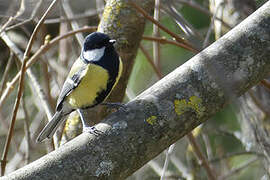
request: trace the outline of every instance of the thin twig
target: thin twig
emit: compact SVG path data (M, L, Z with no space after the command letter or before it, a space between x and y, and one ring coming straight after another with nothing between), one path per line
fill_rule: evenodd
M234 175L247 167L251 164L257 161L258 159L258 157L254 157L250 159L240 165L239 167L235 168L234 168L230 171L224 175L217 179L222 180L224 180Z
M166 152L166 155L164 165L162 170L162 174L161 175L160 180L165 180L166 176L166 173L168 166L170 158L170 156L174 148L175 144L172 144L168 149Z
M30 140L31 142L29 127L29 119L30 121L29 115L27 110L25 97L23 97L22 100L22 110L23 108L25 118L23 118L24 122L24 131L26 140L25 155L24 157L25 163L23 164L27 165L29 162L30 158L29 153L30 155Z
M158 164L160 163L158 163L154 160L152 160L148 162L147 165L149 165L158 176L161 177L162 173L161 174L162 170L162 167ZM167 170L166 175L169 176L173 175L173 172L172 171L168 171Z
M33 43L38 31L40 28L47 15L53 7L57 2L59 0L54 0L50 5L42 17L39 21L34 30L31 36L24 54L23 62L21 67L20 74L21 74L19 83L19 87L16 100L15 101L14 109L13 111L9 129L8 134L5 145L1 162L1 175L4 175L5 171L6 164L7 160L6 161L8 153L11 140L13 133L15 123L18 110L20 102L21 97L23 92L24 84L24 77L26 69L26 63L29 58L30 53Z
M167 0L165 5L166 5L166 7L164 6L162 7L163 11L164 11L173 18L176 23L184 33L187 37L187 39L190 43L196 47L199 47L200 42L202 39L202 37L199 32L198 32L193 28L191 24L187 22L183 16L179 13L174 4L175 1L171 0Z
M156 66L158 70L159 68L159 72L161 72L161 67L160 56L161 58L160 43L157 41L153 41L153 59ZM154 17L155 20L158 21L159 21L160 17L160 0L155 0ZM156 37L160 37L160 32L159 27L155 24L153 24L153 36Z
M26 65L26 69L28 68L37 61L39 57L47 51L54 45L56 44L61 40L68 37L80 32L90 32L95 30L98 28L95 26L87 26L89 27L85 27L75 30L76 31L71 31L61 36L58 36L46 44L42 45L36 52L29 60ZM7 84L7 86L0 99L0 107L1 107L8 96L14 89L15 84L17 83L21 74L20 72L16 74L16 75L12 80L12 81Z
M203 43L203 48L207 47L209 45L209 41L212 30L213 30L214 24L217 14L218 11L221 6L221 4L219 4L217 8L216 8L214 13L212 17L211 18L211 22L206 35L205 39Z
M96 9L104 9L104 1L96 0ZM103 13L101 12L98 13L99 19L103 19L102 18Z
M64 10L65 14L68 17L66 18L70 18L74 16L74 15L71 8L69 4L69 1L68 0L64 0L62 4L61 4ZM80 46L82 47L83 41L84 39L82 34L80 33L76 34L75 36ZM74 21L70 22L70 23L73 30L78 29L79 27L78 23L75 21Z
M6 84L8 76L9 71L11 67L13 60L14 54L11 50L10 53L7 63L5 70L3 74L0 86L0 95L1 95L3 91L5 86L4 85Z
M15 28L19 27L30 22L34 21L35 16L36 18L37 12L39 12L41 5L43 1L44 0L39 0L39 2L38 2L33 10L30 18L16 24L8 27L4 30L8 31Z
M270 113L267 107L264 107L261 101L257 99L257 98L253 92L251 91L253 90L249 90L248 93L255 105L261 110L264 115L265 116L270 117Z
M216 180L216 176L214 171L210 168L210 166L208 162L202 153L193 135L191 134L193 133L188 133L187 136L189 140L189 141L191 144L195 153L200 161L201 161L202 165L205 169L207 173L207 175L210 180Z
M140 44L140 48L143 53L145 56L147 60L150 64L153 69L160 80L162 78L162 74L161 73L154 63L153 60L147 50L146 51L142 44Z
M207 9L203 7L194 1L192 0L193 1L187 0L177 0L176 2L178 1L179 3L187 5L193 8L198 10L203 13L209 16L209 17L213 17L213 14ZM215 17L216 20L221 21L223 25L229 29L230 29L234 28L228 24L221 19L222 18Z
M209 159L213 159L213 153L210 142L208 135L209 134L203 133L202 135L206 150L207 156L208 161Z
M162 30L168 34L175 38L176 41L183 44L186 48L187 49L195 53L197 53L200 51L198 50L190 45L190 44L183 39L179 37L179 36L168 29L153 18L149 15L139 6L135 3L131 1L129 3L139 12L147 19L151 21L151 22L155 24Z
M53 24L62 22L66 22L67 20L67 22L71 21L78 20L91 17L96 15L102 12L103 12L104 9L96 9L98 10L87 11L87 13L83 14L77 14L70 18L62 18L48 19L45 20L44 24Z
M53 110L55 107L55 102L52 97L51 94L51 89L50 85L51 75L48 71L48 64L43 61L41 61L42 67L42 73L44 77L44 91L48 99L48 102L52 108Z
M270 91L270 84L267 80L263 79L263 81L262 79L260 83L269 91Z
M264 154L253 151L245 151L241 152L236 152L225 154L217 158L214 158L209 160L210 163L220 162L221 160L231 158L235 156L251 155L259 157L262 157L263 159L264 155Z
M20 9L19 9L14 17L11 16L6 23L2 26L0 30L0 35L4 30L5 32L5 30L10 23L18 17L24 13L25 9L25 0L21 0Z
M49 105L51 103L44 103L45 99L46 98L43 98L45 93L43 92L42 88L40 88L41 86L37 80L37 79L31 69L30 67L26 72L29 77L31 81L30 86L33 90L35 92L39 95L38 96L42 103L43 109L45 109L45 110L47 117L51 117L52 111L49 109L51 109ZM23 53L9 38L4 31L2 34L2 38L11 51L12 52L16 55L17 59L20 60L20 64L23 60ZM52 146L48 148L50 149L54 149ZM33 88L31 87L34 86Z
M177 157L175 156L177 155L172 154L170 157L171 162L172 162L179 172L180 174L181 172L182 177L188 180L191 179L192 179L193 176L190 171L181 160Z
M187 49L185 45L176 41L172 40L169 40L164 37L157 37L147 36L143 36L143 40L156 41L162 44L171 44L185 49L189 50L191 49Z

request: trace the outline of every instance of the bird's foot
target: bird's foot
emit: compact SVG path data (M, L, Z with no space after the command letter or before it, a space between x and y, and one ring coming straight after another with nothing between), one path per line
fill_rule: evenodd
M103 132L99 130L98 130L93 126L84 126L83 129L84 134L85 133L89 133L94 135L97 136L102 134Z

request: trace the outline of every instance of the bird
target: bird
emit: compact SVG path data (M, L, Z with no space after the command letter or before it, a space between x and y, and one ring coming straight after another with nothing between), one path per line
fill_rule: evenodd
M61 91L58 97L56 108L56 111L52 118L43 129L38 136L36 140L37 142L41 142L52 137L59 126L65 119L67 115L76 110L78 111L83 125L83 131L90 131L94 129L86 124L82 114L82 109L92 108L104 102L112 90L118 82L122 72L122 61L114 47L116 40L112 39L106 34L99 32L93 32L87 36L84 40L80 56L77 59L72 66L70 71L64 83Z

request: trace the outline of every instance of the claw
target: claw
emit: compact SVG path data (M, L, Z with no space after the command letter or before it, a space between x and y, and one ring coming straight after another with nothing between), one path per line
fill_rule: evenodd
M83 130L84 133L89 133L94 135L97 136L104 134L103 133L103 132L97 129L93 126L87 126L85 127L84 125Z

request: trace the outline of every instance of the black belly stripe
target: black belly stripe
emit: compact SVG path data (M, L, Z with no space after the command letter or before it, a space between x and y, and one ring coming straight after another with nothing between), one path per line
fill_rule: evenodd
M108 81L106 90L102 90L102 91L97 94L99 95L95 98L95 102L93 105L86 107L82 108L84 109L93 107L103 102L105 99L110 93L116 81L119 71L119 57L115 50L111 51L113 50L106 48L106 50L104 50L109 52L105 52L103 57L98 61L92 62L94 64L101 66L107 70L109 74L109 81Z

